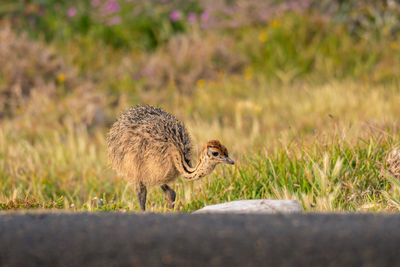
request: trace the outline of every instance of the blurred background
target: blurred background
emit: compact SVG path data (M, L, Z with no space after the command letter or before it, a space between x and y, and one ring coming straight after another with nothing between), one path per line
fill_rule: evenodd
M134 210L138 208L133 190L108 168L105 144L106 133L112 123L122 111L136 104L156 105L175 115L183 121L191 134L196 154L207 139L220 139L239 163L235 168L219 167L213 176L195 184L180 181L176 185L178 196L177 211L189 211L212 203L245 198L292 198L301 200L306 210L330 211L359 210L387 211L400 210L400 188L397 180L383 179L385 152L399 144L400 136L400 1L246 0L206 0L200 1L178 0L29 0L21 1L1 0L0 8L0 204L1 209L26 208L57 208L79 210ZM152 190L150 210L165 211L162 193Z

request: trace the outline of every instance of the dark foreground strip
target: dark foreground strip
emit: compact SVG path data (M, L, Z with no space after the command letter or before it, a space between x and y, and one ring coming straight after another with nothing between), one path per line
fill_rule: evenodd
M146 214L142 215L113 213L39 214L30 214L0 213L0 266L187 266L368 266L400 266L400 215L374 215L370 214L328 215L315 214L301 215L222 215Z

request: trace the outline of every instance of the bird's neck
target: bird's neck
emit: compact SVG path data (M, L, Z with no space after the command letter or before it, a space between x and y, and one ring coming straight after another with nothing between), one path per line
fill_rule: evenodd
M199 156L197 163L194 167L189 166L184 159L182 153L177 153L174 157L175 165L185 180L195 180L200 179L205 176L211 173L214 169L216 165L216 164L211 163L205 158L204 153L200 153Z

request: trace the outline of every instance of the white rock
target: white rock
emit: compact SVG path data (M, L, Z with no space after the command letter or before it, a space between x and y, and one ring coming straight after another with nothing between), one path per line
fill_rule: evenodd
M302 206L300 202L296 200L272 200L263 199L259 200L241 200L235 201L214 205L207 206L192 213L198 214L201 213L291 213L302 212L303 210Z

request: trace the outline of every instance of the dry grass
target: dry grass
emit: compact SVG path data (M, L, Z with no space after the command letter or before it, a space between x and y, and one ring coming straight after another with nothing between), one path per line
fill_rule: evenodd
M30 40L25 34L18 35L5 25L0 31L0 117L21 115L42 116L48 117L50 125L57 120L72 120L76 123L81 123L91 126L105 123L106 117L105 109L107 102L103 93L95 90L92 82L79 77L75 69L65 63L62 57L57 54L55 50L40 42Z
M205 205L238 199L264 198L299 199L307 211L370 211L391 212L400 210L400 185L390 164L385 165L386 154L400 143L400 88L396 83L374 84L352 79L346 80L330 79L324 82L308 80L295 81L284 77L274 82L247 66L239 74L234 70L241 60L233 56L235 49L219 54L219 40L212 34L199 37L195 35L178 36L153 53L139 55L134 51L115 51L101 44L83 39L49 45L17 36L7 29L0 31L3 41L0 45L8 59L0 64L0 88L4 103L11 100L12 107L2 106L7 112L0 124L0 208L59 208L75 210L139 210L133 188L110 170L106 160L105 136L108 129L107 123L116 118L119 112L138 103L157 105L178 116L186 125L192 135L195 151L208 139L219 139L227 146L238 165L234 167L219 167L212 176L195 183L179 181L173 186L177 192L177 211L191 211ZM163 193L158 188L150 191L148 207L152 211L166 211ZM155 69L157 80L136 80L136 74L147 68ZM215 56L222 58L231 69L218 66ZM187 51L179 57L174 57L180 50ZM230 45L231 38L223 41ZM191 56L198 50L198 57Z
M191 93L193 88L197 83L201 83L205 80L213 80L217 78L218 73L233 74L241 73L245 64L245 59L243 56L236 54L232 51L233 41L226 37L220 38L210 35L202 36L199 34L193 34L189 35L178 35L170 40L166 46L160 49L155 53L144 58L143 67L136 77L144 79L144 89L162 90L166 84L177 88L180 93Z
M300 199L307 211L397 211L400 207L399 183L389 177L382 178L379 174L384 163L386 153L399 142L399 125L395 123L399 113L398 100L400 95L396 87L364 86L365 94L356 93L361 88L352 82L333 82L323 86L305 85L296 89L288 87L256 88L250 81L242 80L242 85L247 85L249 89L241 92L241 101L234 93L242 87L239 83L222 79L220 85L207 83L196 91L192 101L187 101L186 97L178 98L163 107L185 122L192 135L196 151L206 139L219 138L229 148L238 165L234 168L218 167L214 175L196 183L178 181L174 186L178 195L177 211L191 211L207 204L246 198ZM55 107L52 101L42 99L41 112L27 112L20 116L3 120L0 132L0 189L0 202L7 203L13 199L35 200L45 207L49 207L62 198L63 205L56 206L66 209L111 210L139 210L133 189L108 168L105 152L105 138L107 127L101 127L94 131L70 119L54 121L61 109ZM148 206L151 211L166 211L162 192L156 187L150 193ZM122 100L114 113L130 105ZM73 115L74 109L64 105L66 114ZM223 96L223 90L229 90L229 99ZM253 96L256 90L259 97Z

